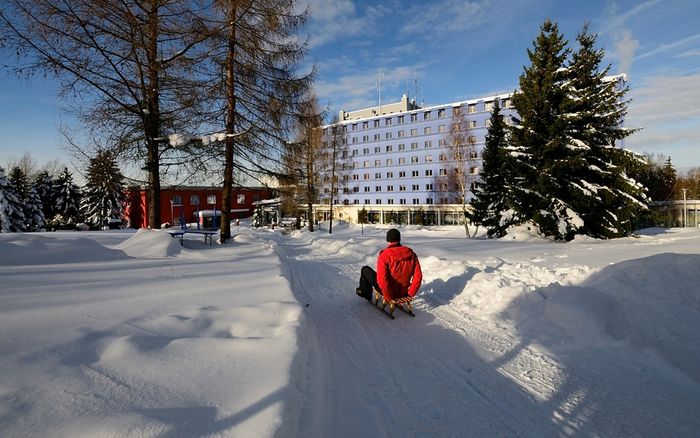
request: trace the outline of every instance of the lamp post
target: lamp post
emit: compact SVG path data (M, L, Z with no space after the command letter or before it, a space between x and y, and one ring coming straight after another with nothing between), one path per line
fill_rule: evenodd
M686 200L687 188L683 188L682 190L683 194L683 226L687 228L687 207Z

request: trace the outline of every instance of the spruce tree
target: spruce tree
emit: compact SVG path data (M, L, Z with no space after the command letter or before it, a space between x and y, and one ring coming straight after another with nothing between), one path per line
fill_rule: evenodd
M527 52L532 65L525 68L519 80L520 90L514 93L513 106L519 115L510 131L511 145L508 149L509 160L513 165L515 173L511 201L514 212L513 222L522 223L530 221L537 225L542 234L562 239L578 226L577 218L571 216L569 206L559 197L560 191L559 180L563 170L557 164L567 156L565 134L566 121L562 113L566 95L564 84L567 74L564 64L568 56L567 42L559 32L558 26L547 19L543 24L539 35L533 44L534 48Z
M485 146L482 153L482 159L481 182L475 187L472 203L473 210L471 214L471 220L476 223L485 226L489 237L503 237L506 233L506 229L511 225L508 214L510 202L508 197L513 176L510 162L506 160L506 150L508 146L506 125L498 102L495 102L494 108L490 118L490 122L485 140Z
M80 192L78 186L74 184L72 175L66 167L58 177L56 181L56 191L55 212L50 222L50 226L56 229L67 229L75 227L80 220L80 212L79 208L80 202Z
M573 55L568 70L567 99L564 105L567 123L567 143L568 157L560 162L560 195L583 222L573 233L586 234L594 237L605 238L624 236L630 231L627 223L631 217L638 216L647 206L643 188L626 174L626 170L638 156L619 147L618 143L635 131L622 127L627 103L624 99L627 88L621 87L616 78L608 78L609 66L601 70L600 65L604 57L604 50L595 48L597 36L589 32L587 23L576 37L580 47ZM566 235L567 240L573 236Z
M46 220L50 220L53 216L55 212L56 192L54 184L55 184L54 180L51 176L48 171L44 170L44 171L39 172L34 180L33 186L42 204L42 212Z
M124 185L124 178L116 163L114 156L110 151L100 149L90 161L86 176L87 180L82 192L81 211L86 223L99 228L106 224L107 220L111 218L123 219L124 211L124 206L127 200Z
M39 231L46 226L46 222L43 210L43 206L40 198L35 188L31 187L28 192L24 205L25 225L25 231Z
M25 231L27 227L25 215L25 202L28 192L28 183L26 175L18 165L12 168L9 177L9 189L12 195L9 198L11 206L10 215L10 230L16 232Z
M19 202L14 192L14 190L9 180L5 175L4 169L0 165L0 232L7 233L17 231L14 221L15 214L14 211Z

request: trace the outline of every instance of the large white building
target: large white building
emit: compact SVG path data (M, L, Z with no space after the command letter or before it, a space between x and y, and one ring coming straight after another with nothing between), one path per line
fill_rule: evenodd
M335 172L336 180L333 186L334 218L356 222L360 210L364 209L368 215L369 222L415 224L433 224L456 223L462 220L462 199L449 185L448 175L457 167L468 165L464 171L471 173L476 181L481 164L481 155L494 102L498 102L508 123L512 112L511 93L421 108L404 96L400 102L350 112L340 111L338 124L324 126L323 142L326 160L321 160L318 169L322 204L317 209L322 218L328 218L331 189L329 160L335 147L336 165ZM462 120L466 125L471 150L469 160L459 159L449 141L449 134L457 111L463 115ZM471 193L466 193L468 202Z

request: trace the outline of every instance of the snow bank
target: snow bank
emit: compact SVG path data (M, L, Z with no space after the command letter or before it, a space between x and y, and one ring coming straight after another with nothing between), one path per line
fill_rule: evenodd
M94 240L76 235L70 239L64 239L65 235L61 233L55 236L51 236L29 233L10 233L8 234L0 234L0 265L31 265L77 263L95 261L106 261L123 259L127 258L126 254L122 251L107 248Z
M134 235L124 242L116 247L130 256L141 258L154 258L171 257L175 256L181 252L182 248L178 240L165 231L158 230L140 229Z

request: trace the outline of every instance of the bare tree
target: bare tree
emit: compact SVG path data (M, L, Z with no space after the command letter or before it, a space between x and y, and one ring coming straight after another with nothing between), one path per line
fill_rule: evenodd
M348 161L346 131L346 126L339 123L336 115L330 124L324 128L321 147L316 159L316 170L318 174L318 183L322 193L319 193L320 200L324 203L328 203L330 211L330 220L329 233L332 233L332 225L334 214L334 205L341 201L340 193L347 182L345 178L348 173Z
M469 206L469 196L474 184L478 181L478 166L479 160L476 139L471 130L471 122L466 116L466 107L462 106L453 108L453 113L446 141L446 149L447 155L444 162L450 167L445 168L445 172L437 177L438 190L448 195L448 203L454 203L461 204L466 237L471 237L468 218Z
M5 50L14 50L25 63L14 70L21 74L39 72L54 74L61 82L63 94L75 98L78 103L77 113L93 130L93 134L126 156L143 163L142 169L147 173L149 193L148 218L152 227L160 227L160 202L161 166L170 157L179 162L183 161L175 146L167 138L167 134L177 133L196 119L190 110L196 102L190 97L191 50L208 37L197 14L191 10L193 2L186 0L36 0L29 2L21 0L6 0L0 13L0 29Z
M239 177L258 180L265 176L279 177L283 172L282 156L294 115L298 114L306 99L313 75L313 69L306 74L298 74L299 64L306 52L306 43L298 39L297 34L305 22L307 16L306 12L297 13L294 0L216 0L210 14L206 18L210 36L204 63L198 66L201 78L200 91L212 109L208 116L211 127L224 126L223 144L210 150L218 159L223 169L223 194L220 239L222 243L230 239L230 209L235 170Z
M313 211L313 204L318 200L317 185L317 177L313 167L321 144L323 112L320 111L316 98L312 97L307 105L303 106L296 125L295 140L289 144L284 158L284 162L287 169L287 175L281 180L286 182L280 185L285 187L286 198L293 204L290 208L295 208L300 204L305 204L309 231L314 232Z

